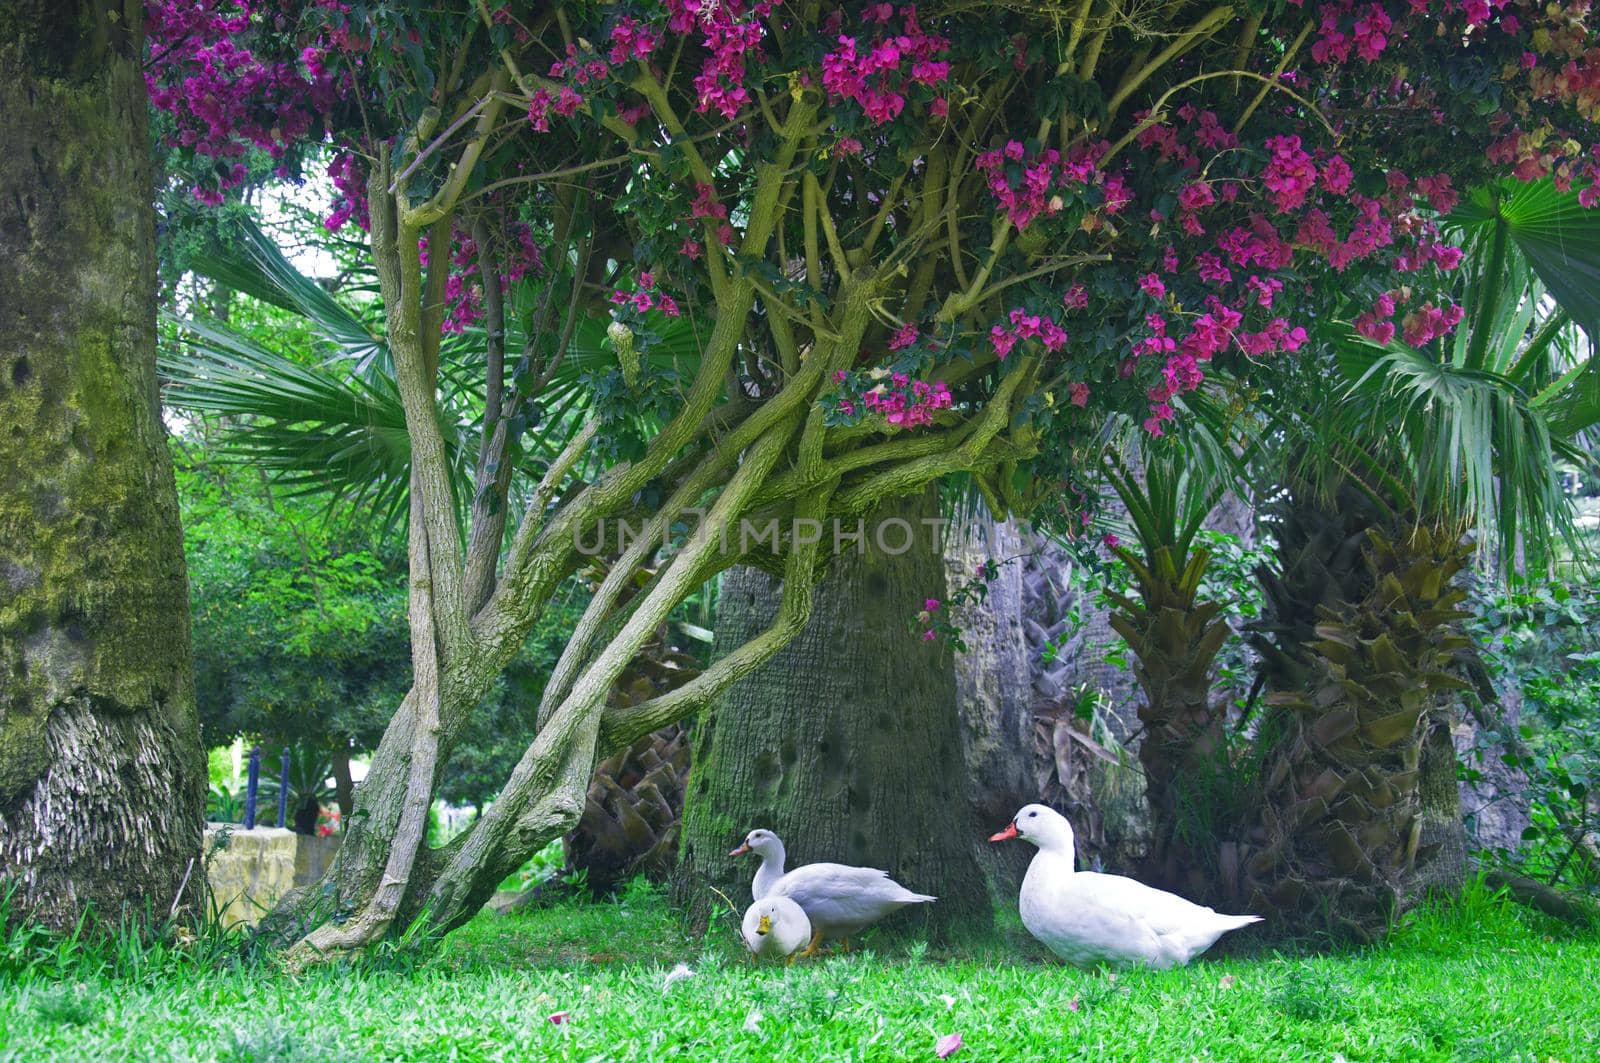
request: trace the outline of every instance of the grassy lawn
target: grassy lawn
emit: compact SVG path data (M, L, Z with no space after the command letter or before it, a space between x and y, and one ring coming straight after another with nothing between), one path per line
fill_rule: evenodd
M1600 1060L1600 937L1567 929L1475 892L1454 908L1417 913L1384 947L1331 954L1239 953L1171 972L1082 972L1057 966L1015 934L958 957L879 938L878 950L786 968L750 969L738 955L728 919L704 942L686 936L657 894L638 889L617 903L568 905L512 917L481 916L424 958L397 953L360 969L322 970L295 979L256 964L202 970L169 951L148 955L137 971L101 972L85 959L76 978L0 976L0 1059L456 1060L933 1060L937 1037L959 1032L965 1044L951 1060L1176 1059L1458 1059ZM695 973L668 986L668 972L680 962Z

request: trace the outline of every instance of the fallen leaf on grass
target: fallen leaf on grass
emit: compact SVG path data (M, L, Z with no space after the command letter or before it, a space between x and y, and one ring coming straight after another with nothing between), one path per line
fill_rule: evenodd
M759 1033L761 1029L759 1025L763 1017L762 1013L758 1010L752 1009L746 1016L743 1026L744 1030L751 1033Z
M1229 974L1222 977L1219 981L1219 989L1226 990L1233 988L1237 984L1238 980L1237 976L1233 974Z
M949 994L940 994L938 997L945 1005L947 1009L953 1008L956 1002L956 998Z
M694 977L695 972L684 963L679 962L666 976L663 985L663 992L670 988L674 983Z
M944 1059L956 1052L962 1047L963 1041L960 1033L952 1033L941 1037L936 1041L935 1052L937 1058Z
M1080 1012L1082 1006L1079 998L1075 997L1069 1000L1066 1004L1067 1009L1072 1012L1076 1013Z
M568 1021L570 1012L564 1010L553 1013L548 1016L548 1020L551 1024L558 1025L562 1025Z

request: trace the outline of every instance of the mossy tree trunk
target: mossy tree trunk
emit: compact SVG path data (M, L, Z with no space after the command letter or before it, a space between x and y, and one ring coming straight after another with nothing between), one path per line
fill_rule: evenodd
M0 152L0 871L18 883L18 914L56 926L69 925L88 904L108 916L166 916L201 850L205 772L194 707L186 583L174 479L158 405L155 374L155 257L146 93L141 73L141 4L104 0L10 0L0 7L0 114L5 115L5 150Z
M984 879L972 847L980 832L967 801L952 652L937 642L924 642L910 622L926 598L945 598L944 561L925 519L938 519L932 490L888 504L866 519L866 554L847 549L836 558L815 593L811 617L799 637L761 668L734 686L699 721L685 817L679 895L701 914L715 898L714 886L742 907L750 901L751 864L726 855L752 827L773 829L786 843L790 867L823 860L882 868L905 887L939 896L938 903L896 918L945 928L957 923L987 923L991 916ZM738 569L725 576L718 608L718 646L737 646L768 623L778 604L774 581L754 569ZM897 518L916 532L908 549L897 554L880 549L872 530ZM891 552L901 544L900 526L891 523L881 538Z

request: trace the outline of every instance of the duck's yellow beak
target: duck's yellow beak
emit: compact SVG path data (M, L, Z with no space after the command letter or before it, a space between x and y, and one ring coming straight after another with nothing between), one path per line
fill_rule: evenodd
M763 914L760 918L757 930L758 935L766 935L771 932L771 917Z
M727 854L730 857L742 856L752 851L748 844L742 844Z

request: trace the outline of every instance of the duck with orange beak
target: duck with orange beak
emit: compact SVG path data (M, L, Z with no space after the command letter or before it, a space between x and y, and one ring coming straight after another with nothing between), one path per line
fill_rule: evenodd
M1045 806L1032 803L1020 809L1007 826L990 837L992 843L1021 838L1039 848L1022 883L1019 899L1020 916L1029 932L1067 962L1086 967L1101 963L1146 965L1158 969L1185 965L1227 932L1260 921L1260 917L1225 915L1126 877L1075 870L1074 830L1064 816Z
M791 899L779 896L757 901L748 908L742 921L741 934L752 956L758 961L763 959L792 961L794 954L806 945L812 934L811 925L803 909Z
M807 864L785 873L786 854L782 841L769 829L750 830L743 843L728 855L737 856L753 853L762 858L751 888L756 901L777 897L788 897L802 908L810 922L813 937L804 954L812 956L825 938L839 938L848 952L850 936L902 907L936 901L936 897L912 892L891 879L885 870L828 863Z

